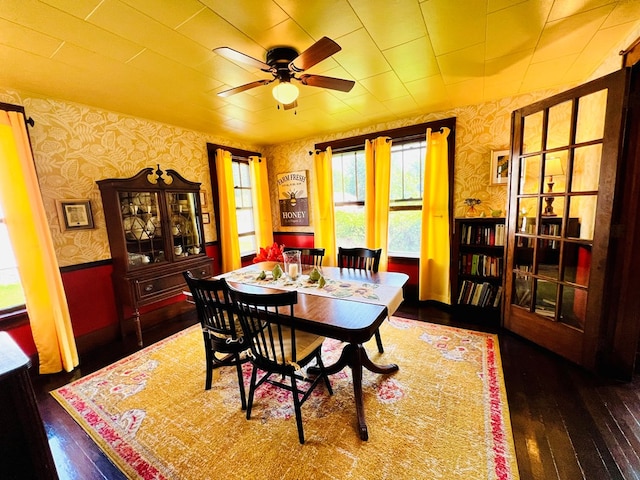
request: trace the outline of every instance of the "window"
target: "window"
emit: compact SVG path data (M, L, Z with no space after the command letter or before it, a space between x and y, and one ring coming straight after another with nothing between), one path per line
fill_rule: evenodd
M390 197L389 228L388 236L389 246L389 254L399 256L418 256L420 248L421 228L422 217L423 173L426 144L425 139L392 145L391 152Z
M2 316L24 308L25 299L21 284L15 259L9 238L2 208L0 204L0 249L3 253L0 256L0 316Z
M345 247L354 247L364 245L365 237L364 227L365 223L364 211L365 187L365 159L364 150L332 154L333 183L335 215L336 244Z
M249 163L248 159L233 157L232 162L236 208L236 212L238 227L240 250L242 256L255 254L257 250L256 245L255 224L253 210Z
M389 255L399 257L418 257L420 248L422 213L422 202L424 174L423 167L426 150L426 134L427 128L437 131L444 127L448 128L450 132L448 139L448 161L449 175L452 176L455 146L455 117L431 122L317 144L314 149L322 151L328 147L332 147L336 241L339 246L362 246L366 242L364 229L365 175L364 144L365 140L377 137L388 137L392 139L391 160L389 229ZM449 191L449 206L452 201L452 189Z
M413 140L392 145L391 154L389 234L389 253L402 256L414 256L418 254L420 246L421 214L423 175L423 165L425 153L425 140ZM360 150L336 153L332 157L336 239L338 245L345 247L363 246L365 241L365 215L364 211L365 187L365 157L364 148Z

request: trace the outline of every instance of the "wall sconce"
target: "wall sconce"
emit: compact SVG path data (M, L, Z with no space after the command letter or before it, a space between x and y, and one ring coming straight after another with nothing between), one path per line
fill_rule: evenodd
M284 105L288 105L294 103L298 97L299 93L298 88L294 85L288 81L281 81L276 85L274 87L272 91L273 97L280 103Z
M548 188L548 193L552 193L554 184L554 176L564 175L564 173L560 157L549 157L545 163L545 174L548 178L547 184ZM554 197L545 197L546 206L542 214L544 216L557 216L553 209Z

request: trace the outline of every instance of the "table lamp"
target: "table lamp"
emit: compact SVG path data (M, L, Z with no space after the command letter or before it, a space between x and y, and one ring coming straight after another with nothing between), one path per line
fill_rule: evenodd
M547 184L548 188L548 193L552 193L554 184L553 176L559 176L564 174L560 157L551 157L546 160L545 167L545 174L548 178ZM542 216L558 216L553 210L554 197L549 197L545 197L545 201L546 205Z

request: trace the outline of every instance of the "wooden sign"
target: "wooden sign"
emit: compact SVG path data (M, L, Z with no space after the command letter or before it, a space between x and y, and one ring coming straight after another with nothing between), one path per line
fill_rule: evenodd
M291 172L277 175L278 196L280 211L281 226L309 226L308 209L307 170L303 171Z

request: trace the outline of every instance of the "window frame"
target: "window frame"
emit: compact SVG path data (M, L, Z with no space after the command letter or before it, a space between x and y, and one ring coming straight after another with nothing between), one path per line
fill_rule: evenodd
M364 151L365 141L380 137L389 137L394 144L409 143L425 139L425 134L428 127L433 131L438 131L443 128L450 129L448 145L448 173L450 189L448 202L449 206L449 235L451 240L454 222L453 213L453 183L456 117L448 118L405 127L375 132L368 134L315 144L314 148L315 152L321 152L331 147L333 153L344 153L352 151ZM422 206L414 206L390 205L390 211L422 210ZM364 200L355 202L347 202L333 203L337 206L352 205L364 206ZM389 258L417 259L417 255L399 255L389 255Z
M262 153L250 151L218 144L207 143L207 151L209 163L211 189L212 191L212 199L217 242L220 250L222 250L219 240L220 238L220 216L219 193L217 178L217 171L215 159L216 150L221 149L230 152L233 159L245 159L249 162L249 157L262 157ZM249 261L256 253L241 256L241 262ZM254 229L255 227L255 218L254 220Z

